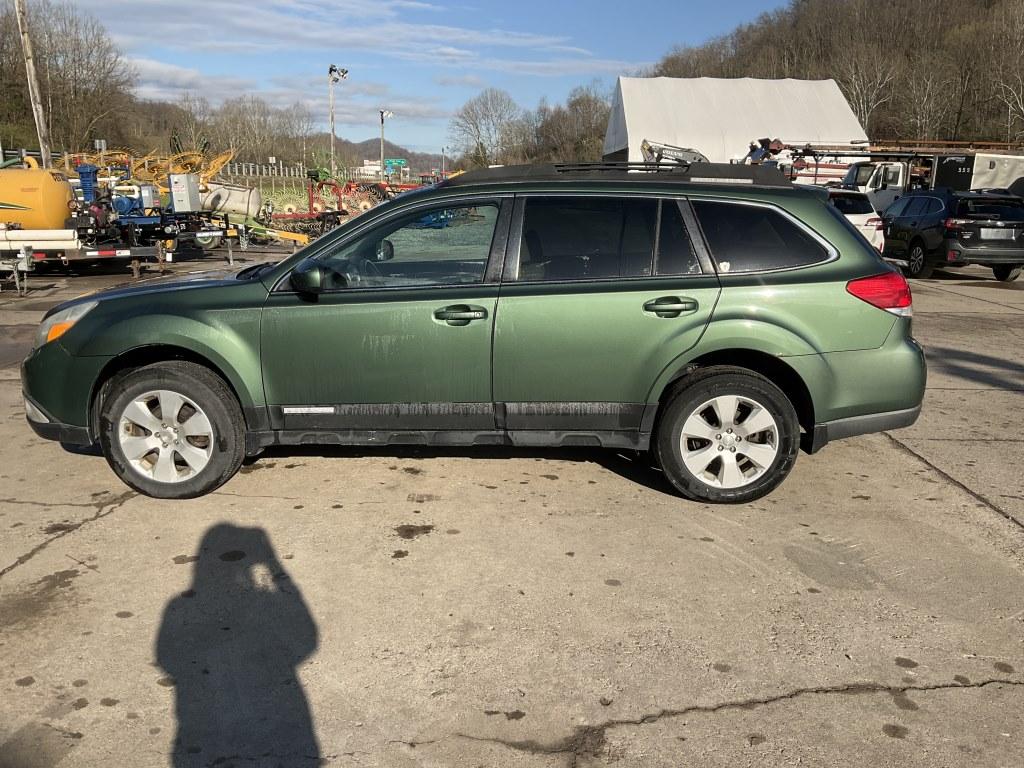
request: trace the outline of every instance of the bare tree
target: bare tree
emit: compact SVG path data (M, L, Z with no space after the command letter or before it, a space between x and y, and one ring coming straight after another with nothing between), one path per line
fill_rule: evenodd
M500 161L512 141L509 129L511 125L522 117L522 110L507 92L489 87L467 102L454 115L449 126L453 142L457 144L472 164L485 166Z
M97 129L130 104L134 74L102 24L94 17L83 12L70 3L39 0L29 7L34 29L38 30L40 69L44 104L55 145L71 152L87 147L91 139L97 137Z

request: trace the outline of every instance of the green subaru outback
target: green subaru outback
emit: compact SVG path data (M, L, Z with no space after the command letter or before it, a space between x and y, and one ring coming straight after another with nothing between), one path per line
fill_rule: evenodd
M187 498L207 493L230 479L244 460L273 445L587 446L648 451L681 495L708 502L744 502L767 494L789 474L800 448L812 454L831 440L910 425L920 413L926 374L923 352L911 336L911 295L907 284L819 193L790 185L771 168L702 164L656 172L599 164L513 167L470 172L425 190L405 194L351 221L283 261L230 272L151 280L75 299L48 312L22 371L27 418L37 434L67 443L100 446L114 472L128 485L152 497Z

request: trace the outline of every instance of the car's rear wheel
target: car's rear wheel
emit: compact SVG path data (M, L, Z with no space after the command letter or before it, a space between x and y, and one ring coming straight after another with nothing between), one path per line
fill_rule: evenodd
M1022 265L1000 265L992 268L993 274L997 280L1007 282L1016 280L1021 275L1022 269Z
M920 279L925 279L931 276L934 266L928 263L926 250L922 241L914 241L910 246L908 254L908 259L907 276Z
M109 465L121 480L131 487L149 496L174 499L193 498L218 488L239 470L244 454L244 424L240 407L233 393L221 378L206 368L190 362L172 361L145 366L118 378L107 390L100 417L100 442Z
M715 503L735 503L751 501L766 495L784 480L794 464L799 447L799 423L795 409L783 392L766 378L745 369L720 366L701 370L682 381L665 406L655 437L658 459L667 478L682 495L690 499Z

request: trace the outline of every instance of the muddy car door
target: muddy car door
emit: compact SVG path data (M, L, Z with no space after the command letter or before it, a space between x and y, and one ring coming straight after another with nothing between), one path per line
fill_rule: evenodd
M536 195L518 198L499 303L494 346L494 398L504 415L506 426L517 443L562 441L566 432L576 440L625 445L637 433L652 380L671 360L695 344L709 321L721 288L709 260L703 264L684 226L685 201L647 197Z
M276 429L336 432L407 432L439 430L487 431L494 429L490 366L492 330L498 290L497 272L488 268L502 259L505 233L513 199L491 198L405 207L369 230L338 242L337 246L297 266L269 297L262 319L262 361L269 412Z

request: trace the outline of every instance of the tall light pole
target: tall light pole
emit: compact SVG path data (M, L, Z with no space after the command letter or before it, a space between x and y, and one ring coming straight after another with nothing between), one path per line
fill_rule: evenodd
M445 157L446 147L442 146L441 151L441 163L440 174L442 181L445 176Z
M343 68L339 68L335 65L331 64L328 70L329 98L330 105L329 110L330 134L330 158L331 178L336 177L335 147L335 114L334 85L341 80L346 79L348 75L348 70Z
M395 115L392 111L384 109L379 109L381 133L380 138L380 168L381 180L383 184L385 178L384 161L384 156L385 152L384 145L384 131L385 119L393 117Z
M23 55L26 71L29 96L36 126L38 139L40 146L41 164L43 168L50 168L51 162L49 133L42 106L32 47L28 27L28 21L24 0L14 0L17 25L20 33Z

